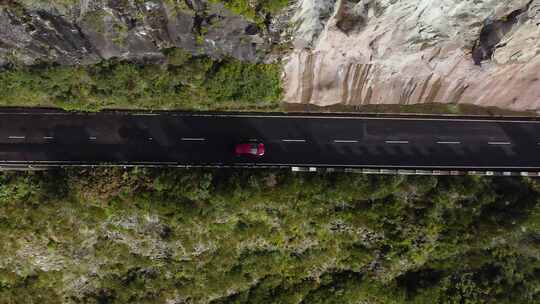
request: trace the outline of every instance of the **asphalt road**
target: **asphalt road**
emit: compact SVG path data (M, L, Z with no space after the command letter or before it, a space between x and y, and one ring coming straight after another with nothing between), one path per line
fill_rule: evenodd
M82 165L87 164L166 165L300 166L423 169L476 169L533 170L540 169L540 121L439 118L392 118L329 116L299 116L222 114L214 116L207 114L192 115L187 113L114 113L110 112L91 114L39 111L23 112L19 111L0 111L0 164ZM266 155L259 159L234 156L234 144L246 141L260 141L266 144Z

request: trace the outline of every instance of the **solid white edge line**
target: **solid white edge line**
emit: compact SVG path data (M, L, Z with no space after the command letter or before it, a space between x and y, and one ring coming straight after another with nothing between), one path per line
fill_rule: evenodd
M176 165L179 163L173 162L162 162L158 163L148 162L137 162L137 164L163 164Z
M19 161L1 160L0 165L5 163L10 164L85 164L91 166L97 166L105 163L105 166L111 165L114 166L132 165L134 166L142 164L155 165L161 165L165 164L172 165L181 165L176 162L149 162L147 161L133 162L133 164L123 163L114 164L110 164L106 162L96 162L94 165L89 162L79 161L28 161L22 162L24 161Z
M295 166L300 167L334 167L357 168L380 168L384 167L389 168L406 168L412 170L420 168L425 169L457 169L455 170L464 169L489 169L493 170L498 169L531 169L540 170L540 167L521 167L499 166L407 166L385 165L348 165L314 164L292 164L270 163L257 163L256 166L278 166L291 167ZM18 161L0 160L0 165L4 163L29 164L45 164L49 163L62 164L62 163L69 164L80 164L85 162L75 161ZM172 164L182 166L201 166L203 165L191 164L181 164L177 162L133 162L134 166L138 164L151 164L155 165L164 164ZM236 166L253 165L251 164L239 163L225 164L231 166ZM118 166L131 165L127 163L119 163ZM212 165L211 163L206 165Z
M402 120L425 121L444 121L475 122L486 122L509 123L525 123L540 124L540 121L531 121L509 120L483 119L475 119L453 118L425 118L403 117L402 118L396 117L366 117L344 116L343 117L337 116L291 116L269 115L253 115L255 116L232 114L233 115L221 114L214 115L208 114L195 114L187 116L191 117L222 117L245 118L276 118L289 119L293 118L312 119L339 119L362 120L395 120L397 121ZM174 116L186 117L186 115L176 115Z
M395 117L366 117L344 116L304 116L300 115L294 116L268 115L255 115L251 116L234 114L230 115L224 114L206 114L190 113L188 114L178 113L123 113L118 115L129 116L165 116L188 117L223 117L246 118L276 118L289 119L293 118L312 119L340 119L363 120L395 120L432 121L442 121L477 122L515 123L540 124L540 121L510 120L484 119L451 118L454 116L448 116L448 118L427 118L401 117L403 118ZM87 116L94 115L97 113L48 113L50 112L42 113L18 112L10 113L0 112L0 115L14 115L37 116L58 115L56 116L79 115L85 115Z
M161 114L155 113L134 113L130 115L137 116L158 116Z
M413 170L418 168L427 169L455 169L457 170L465 168L466 169L539 169L540 171L540 167L522 167L500 166L410 166L388 165L348 165L314 164L286 164L278 163L274 164L270 163L257 163L257 165L276 166L286 166L293 167L291 166L308 167L312 166L321 167L333 167L356 168L405 168ZM238 163L233 165L239 165Z

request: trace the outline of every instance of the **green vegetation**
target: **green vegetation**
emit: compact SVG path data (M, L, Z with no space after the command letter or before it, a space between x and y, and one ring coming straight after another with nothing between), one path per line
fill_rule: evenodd
M106 108L149 109L188 109L203 110L232 109L269 110L278 108L281 95L280 78L280 67L276 64L259 64L245 63L232 59L214 61L207 57L194 57L178 48L164 51L169 58L170 66L154 65L140 65L131 63L111 61L85 67L79 66L75 67L55 66L26 67L0 72L0 106L52 106L72 110L94 111Z
M227 171L164 169L156 170L84 169L30 173L0 173L0 303L365 303L539 303L540 297L540 181L515 178L365 176L350 174L297 174L284 171Z
M243 16L247 19L257 23L260 27L264 22L265 19L268 14L274 14L285 8L289 4L289 0L210 0L210 2L218 3L222 3L229 9L234 13Z

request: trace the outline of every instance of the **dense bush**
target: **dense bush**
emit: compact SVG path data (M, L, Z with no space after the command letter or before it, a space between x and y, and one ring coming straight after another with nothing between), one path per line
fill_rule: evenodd
M370 176L346 174L297 174L281 171L145 170L100 169L0 174L0 303L61 302L92 303L537 303L540 299L540 184L537 180L507 178Z
M289 0L210 0L210 2L218 3L222 3L233 12L239 15L246 17L246 19L253 21L260 25L262 27L267 15L274 14L278 12L284 8L289 4Z
M281 95L280 80L280 66L273 64L260 64L244 63L231 59L214 61L206 57L193 57L179 49L166 50L170 64L166 66L154 65L141 65L130 63L111 61L92 66L63 67L57 66L27 67L0 72L0 105L35 106L55 106L71 110L97 110L105 108L171 109L194 109L198 110L233 109L274 109L278 107Z

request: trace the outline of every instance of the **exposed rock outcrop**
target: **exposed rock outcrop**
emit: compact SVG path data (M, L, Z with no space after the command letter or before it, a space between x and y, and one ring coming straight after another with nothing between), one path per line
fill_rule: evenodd
M158 62L164 60L163 49L174 47L180 47L194 54L202 54L217 58L228 56L247 61L261 61L270 47L271 41L268 34L260 30L257 25L225 8L222 3L211 3L205 0L162 1L158 0L136 1L100 0L60 1L2 0L0 4L0 66L10 63L29 65L44 63L52 63L64 65L89 64L98 62L104 59L117 58L130 60Z
M182 48L195 55L207 55L214 58L232 57L249 62L274 61L283 56L285 48L275 48L278 52L272 52L274 42L287 45L290 31L294 32L293 51L287 55L283 81L285 102L320 105L346 105L444 103L495 106L503 109L540 111L540 4L540 0L486 0L478 1L456 0L290 0L291 7L279 16L258 16L257 22L232 12L223 5L228 1L200 0L82 0L76 1L0 0L0 67L12 64L33 65L44 63L66 65L91 64L113 58L142 62L162 63L166 60L163 50L176 47Z
M521 0L503 1L495 0L473 1L451 0L436 1L426 0L338 0L333 8L332 16L320 28L312 19L318 15L300 7L295 18L301 22L298 26L296 48L289 57L285 69L285 101L291 103L306 103L318 105L410 104L438 102L443 103L463 103L484 106L493 106L513 110L540 110L540 26L540 0ZM317 0L305 0L298 4L312 9Z

